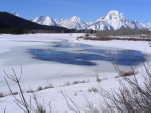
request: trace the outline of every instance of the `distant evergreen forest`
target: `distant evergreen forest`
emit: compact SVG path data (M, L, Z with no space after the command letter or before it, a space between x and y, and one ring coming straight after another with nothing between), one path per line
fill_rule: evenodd
M151 36L151 31L143 29L144 30L134 29L136 30L132 29L118 29L120 30L115 30L117 31L113 30L99 31L96 32L96 36L117 36L130 35L137 35L142 36L140 35L144 36L143 35Z

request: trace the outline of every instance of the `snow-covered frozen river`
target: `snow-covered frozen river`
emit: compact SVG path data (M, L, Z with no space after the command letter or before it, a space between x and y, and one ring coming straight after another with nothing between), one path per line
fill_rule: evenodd
M76 40L77 37L84 34L35 34L13 35L4 35L0 35L0 93L8 94L8 89L3 79L4 75L5 77L4 71L8 73L12 73L12 67L16 72L18 76L23 73L21 76L22 88L26 90L35 90L41 87L50 86L55 86L48 89L37 92L35 92L38 97L38 99L43 105L47 106L52 102L52 109L60 113L73 113L69 107L66 100L61 92L62 92L71 98L76 103L79 108L83 108L87 107L87 101L94 103L94 105L99 107L99 109L101 104L102 106L103 98L99 96L102 88L108 91L119 88L120 86L119 82L123 81L125 79L122 77L117 77L118 73L115 71L117 67L113 66L113 64L119 65L119 70L129 70L132 65L136 67L138 81L142 82L143 80L142 75L147 74L143 68L142 63L151 61L150 59L151 51L151 47L149 46L149 42L137 41L121 41L117 40L107 41L96 41L80 40ZM6 111L9 113L15 112L16 113L22 113L21 109L16 105L12 96L7 96L0 99L0 105L1 107L0 112L3 112L3 109L7 107ZM15 83L9 82L11 87L14 92L17 91ZM26 98L31 99L32 94L28 93L29 94L25 93ZM89 91L93 88L94 90L95 88L100 92L94 92ZM102 82L97 82L97 75ZM21 68L24 70L21 73ZM83 81L85 82L78 82ZM15 96L18 97L18 95Z
M23 73L22 77L25 83L30 85L34 83L39 85L40 84L48 84L51 82L62 82L74 79L89 78L97 76L98 73L114 73L115 71L113 64L119 65L121 69L127 69L131 66L138 66L145 62L149 54L144 51L138 50L133 48L134 44L130 42L131 48L127 48L127 44L124 41L120 48L117 44L118 40L115 44L114 40L111 46L111 41L107 42L103 41L104 42L98 42L80 41L76 40L76 37L82 34L38 34L30 35L0 35L0 68L1 74L0 78L3 79L3 71L10 71L13 67L19 74L20 67L23 67ZM0 85L3 86L3 82L1 82ZM146 44L147 47L147 42L142 45ZM136 46L140 44L139 42Z

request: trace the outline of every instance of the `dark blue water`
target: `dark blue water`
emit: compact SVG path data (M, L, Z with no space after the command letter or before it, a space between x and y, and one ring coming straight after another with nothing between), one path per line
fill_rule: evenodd
M97 48L97 49L91 46L84 44L72 44L64 42L55 42L57 43L53 43L53 48L47 49L29 49L28 51L33 57L35 59L54 62L66 64L81 65L92 66L97 65L96 61L107 61L116 64L120 65L131 66L138 65L144 62L145 62L145 55L142 53L138 51L130 50L113 50ZM71 52L71 49L75 49L77 48L81 48L78 50L72 50ZM61 50L64 49L66 50Z

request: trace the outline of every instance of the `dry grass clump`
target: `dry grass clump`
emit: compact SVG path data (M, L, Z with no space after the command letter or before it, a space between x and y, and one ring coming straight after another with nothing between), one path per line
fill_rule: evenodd
M98 83L102 81L102 80L98 74L96 77L96 82L98 82Z
M75 84L87 83L89 82L84 80L82 81L75 81L71 84L77 85Z
M90 89L89 87L88 92L90 92L93 93L91 92L95 93L99 92L97 88L93 87L91 88Z
M0 98L5 97L5 94L4 93L0 93Z
M134 70L129 70L131 71L121 71L120 70L119 75L123 77L135 75L138 73Z

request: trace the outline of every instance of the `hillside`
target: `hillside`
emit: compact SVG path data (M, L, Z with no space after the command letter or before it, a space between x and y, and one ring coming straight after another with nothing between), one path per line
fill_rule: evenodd
M72 31L68 29L63 27L51 26L40 25L38 24L27 20L16 16L12 14L5 12L0 12L0 33L13 33L17 34L24 33L57 33L66 32L70 32Z

